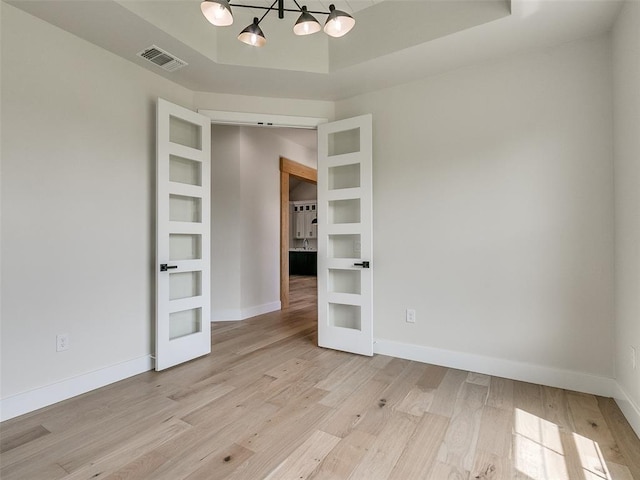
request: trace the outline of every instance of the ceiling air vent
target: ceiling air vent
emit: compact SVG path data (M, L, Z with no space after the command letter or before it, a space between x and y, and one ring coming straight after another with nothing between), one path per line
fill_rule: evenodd
M173 55L165 51L154 45L150 46L137 54L139 56L150 61L151 62L167 71L172 72L177 70L187 65L187 62L179 59Z

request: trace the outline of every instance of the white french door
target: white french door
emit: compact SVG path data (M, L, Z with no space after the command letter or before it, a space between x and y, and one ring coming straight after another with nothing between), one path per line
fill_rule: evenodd
M157 108L157 178L156 223L157 227L156 272L156 336L155 369L162 370L211 352L210 323L210 140L211 129L209 118L159 98Z
M372 264L372 115L365 115L318 126L318 342L320 346L369 356L373 355L373 336L372 295L373 289Z

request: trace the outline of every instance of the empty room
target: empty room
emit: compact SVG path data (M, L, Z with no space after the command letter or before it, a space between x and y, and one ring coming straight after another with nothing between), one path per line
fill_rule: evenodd
M364 479L640 480L640 2L634 0L289 0L0 0L0 478L8 480L109 479Z

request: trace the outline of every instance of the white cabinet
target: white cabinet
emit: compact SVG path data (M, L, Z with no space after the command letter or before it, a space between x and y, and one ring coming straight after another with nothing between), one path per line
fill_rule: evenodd
M305 230L306 232L305 220L304 205L294 205L294 237L297 239L301 239L305 238Z
M293 220L292 224L293 230L293 237L296 239L317 238L317 202L293 202Z
M317 238L317 213L316 215L317 203L312 203L305 206L304 216L305 220L305 238Z

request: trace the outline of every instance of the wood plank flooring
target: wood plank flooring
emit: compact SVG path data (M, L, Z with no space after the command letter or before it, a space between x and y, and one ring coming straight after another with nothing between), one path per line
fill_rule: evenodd
M316 286L314 277L291 277L291 308L245 321L215 323L212 330L213 354L163 372L149 372L0 424L2 480L179 479L277 480L318 479L345 480L412 479L640 480L640 441L611 399L382 356L366 358L316 347Z

